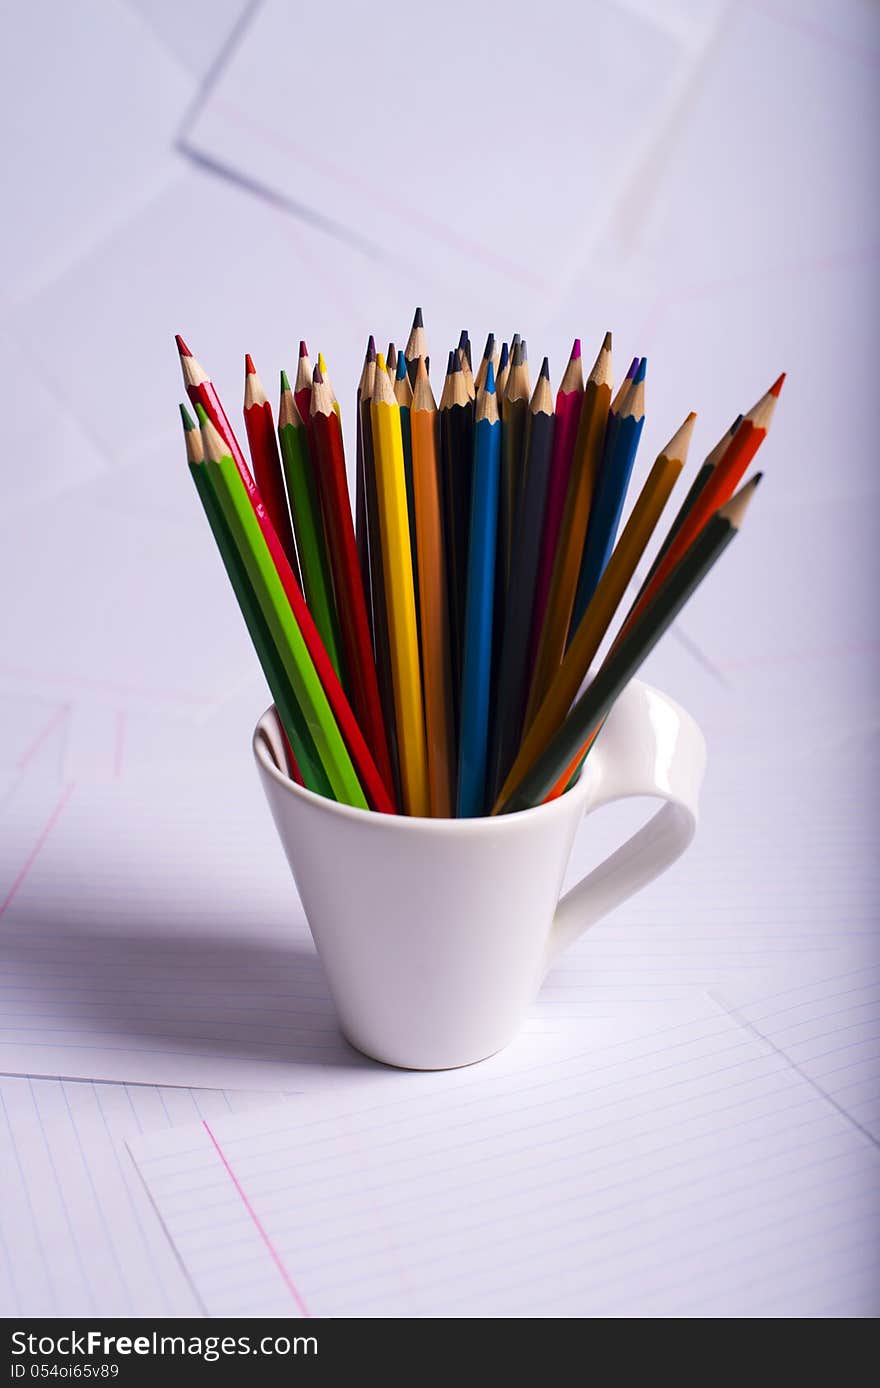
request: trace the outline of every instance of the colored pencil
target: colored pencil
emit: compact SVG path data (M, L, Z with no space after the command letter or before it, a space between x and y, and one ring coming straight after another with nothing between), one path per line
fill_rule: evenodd
M457 813L460 817L472 817L484 814L487 796L486 785L492 662L492 640L501 437L501 426L495 390L494 366L489 356L484 382L475 402L474 452L463 658L458 778Z
M499 402L499 411L502 411L504 397L509 369L509 348L507 342L503 342L501 346L496 377L496 396Z
M398 354L394 342L389 342L385 359L386 363L386 369L390 379L394 381L396 374L397 358Z
M272 409L251 357L248 353L245 358L244 419L255 480L264 504L297 579L301 585L300 571L290 517Z
M369 339L361 375L356 394L356 476L355 487L356 497L355 518L356 538L360 571L367 609L368 620L372 643L373 639L373 622L370 575L369 535L368 531L362 414L362 402L370 397L375 369L376 352L372 334Z
M477 372L474 378L474 388L476 396L483 387L485 382L488 364L492 362L494 371L496 350L494 334L490 332L487 337L482 358L479 364ZM496 400L497 398L497 384L496 386Z
M511 572L504 605L504 619L494 705L496 709L489 778L489 797L494 800L513 762L522 732L528 689L528 657L555 422L548 363L545 357L528 410L525 476L518 507Z
M458 348L458 353L462 372L467 390L469 400L474 401L476 393L475 382L471 362L471 347L469 338L466 331L462 331Z
M401 430L404 459L404 468L407 498L407 510L411 547L411 556L417 620L417 627L420 623L419 584L415 522L411 430L411 409L413 390L409 380L406 361L403 353L398 353L397 366L393 386L394 395L400 407Z
M499 527L499 557L503 594L507 590L511 577L511 565L518 500L524 467L524 452L530 393L529 373L522 342L518 341L511 355L505 393L502 404L502 462Z
M534 670L542 632L572 466L584 393L580 339L575 339L569 360L556 397L554 434L540 559L537 580L529 657L529 673Z
M472 366L472 355L470 338L466 329L462 329L458 345L458 350L464 353L466 358L467 368L471 375L471 379L473 379Z
M336 610L326 546L320 500L306 425L299 412L286 372L282 371L278 424L278 436L301 568L305 598L337 676L342 677L341 649ZM312 385L307 395L310 401Z
M450 641L455 727L455 744L457 748L460 710L461 668L466 587L471 478L473 462L473 403L469 398L461 363L461 353L455 350L440 406L445 502L445 532L450 624Z
M193 355L182 337L178 334L175 338L187 395L194 407L201 406L230 449L231 454L243 476L253 481L249 467L215 387L202 366Z
M644 423L644 384L647 360L643 358L617 413L610 446L604 455L596 481L574 606L572 622L576 627L587 608L613 548L638 446Z
M306 342L301 339L299 346L297 369L293 390L294 399L302 421L308 429L310 418L310 407L313 371L309 357Z
M595 363L586 382L567 493L544 618L536 652L525 722L529 724L564 656L571 621L595 482L601 462L611 407L612 351L611 333L606 334Z
M496 802L496 808L507 799L528 768L544 750L562 723L597 653L684 465L696 416L691 414L659 455L636 502L584 616L573 636L562 662L539 708L527 728L515 760Z
M323 381L329 392L332 400L334 411L341 422L341 408L330 378L329 370L323 352L319 351L317 361L317 368L321 370Z
M429 810L428 782L423 703L421 683L399 405L394 396L384 357L378 354L371 411L392 671L404 809L411 815L426 815Z
M363 377L359 413L364 467L366 516L370 564L369 589L364 592L371 606L373 647L381 702L393 774L396 803L401 804L403 800L398 746L385 583L371 407L376 378L376 356L374 350L372 371ZM371 336L368 348L374 343Z
M415 389L418 361L422 358L425 362L425 370L429 370L427 339L423 319L422 309L417 307L414 314L412 325L404 350L404 355L411 386Z
M334 797L343 803L367 809L367 800L304 637L299 617L294 611L253 505L228 447L200 405L199 410L207 472L297 700L310 731ZM301 749L293 742L298 761Z
M742 420L650 580L644 587L626 621L626 627L649 606L710 517L729 500L767 434L785 377L784 372Z
M730 428L723 436L706 457L695 477L649 569L644 586L650 581L689 512L692 508L727 448L743 417L740 413L736 418Z
M300 745L302 758L308 772L310 787L324 794L330 794L330 785L314 747L304 719L239 555L204 465L204 451L200 430L181 403L180 412L183 424L188 467L247 629L261 664L285 733L289 774L296 783L304 785L305 781L291 743Z
M414 494L414 510L419 578L421 667L423 676L430 812L435 817L449 817L453 812L451 765L453 723L449 641L448 601L443 534L443 501L439 417L424 361L419 359L410 416Z
M500 813L509 813L536 805L563 792L617 698L740 529L746 510L761 477L756 475L708 521L686 555L657 594L655 601L610 653L547 747L501 806Z
M350 505L341 426L328 388L318 367L313 374L311 397L311 443L315 453L315 468L321 500L352 705L389 795L393 800L394 792L393 777L384 724Z

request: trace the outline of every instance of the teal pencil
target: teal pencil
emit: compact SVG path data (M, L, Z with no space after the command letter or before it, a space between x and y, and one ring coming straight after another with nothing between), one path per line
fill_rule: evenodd
M475 817L486 809L489 711L492 667L492 640L501 447L501 426L496 393L493 362L487 361L484 385L476 397L471 508L464 637L457 813L461 817Z

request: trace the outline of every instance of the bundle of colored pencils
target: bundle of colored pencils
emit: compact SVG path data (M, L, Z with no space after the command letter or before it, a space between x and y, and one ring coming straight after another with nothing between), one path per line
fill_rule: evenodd
M698 471L605 655L588 678L687 458L696 415L690 413L658 456L618 535L644 419L646 360L635 358L615 395L609 333L585 382L577 339L554 399L546 357L531 388L526 343L517 335L499 347L491 333L475 373L467 332L449 355L438 405L432 390L422 310L417 310L405 349L378 354L370 337L356 398L355 507L352 513L339 405L322 355L313 369L302 342L293 388L283 370L277 423L250 356L245 359L244 422L251 462L247 461L211 381L181 338L176 338L188 396L198 421L181 405L189 469L284 728L290 777L311 791L363 809L430 817L469 817L528 809L561 794L572 784L617 697L740 529L761 474L741 482L768 429L784 376L723 434Z

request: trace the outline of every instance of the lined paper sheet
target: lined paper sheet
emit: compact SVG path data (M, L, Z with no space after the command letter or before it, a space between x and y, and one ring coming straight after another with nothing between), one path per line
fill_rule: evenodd
M440 1077L404 1102L378 1103L358 1095L304 1098L298 1106L133 1141L132 1151L176 1248L209 1314L314 1316L847 1317L877 1314L880 1259L872 1228L880 1207L880 1159L875 1145L769 1044L721 1012L637 1038L511 1070L502 1063Z
M246 1111L255 1098L245 1094L2 1077L0 1088L0 1316L198 1316L205 1313L168 1240L124 1143L126 1139L140 1133Z
M755 998L717 991L714 996L736 1019L775 1048L808 1080L880 1146L880 964L871 964L861 969Z

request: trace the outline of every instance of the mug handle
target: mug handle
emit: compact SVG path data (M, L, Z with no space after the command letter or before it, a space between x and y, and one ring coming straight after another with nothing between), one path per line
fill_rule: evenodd
M692 717L676 703L649 685L633 680L615 704L581 774L592 776L593 790L584 803L588 810L625 798L648 795L665 801L649 822L563 896L558 905L548 941L547 964L584 931L663 872L689 846L697 826L699 793L705 767L705 739Z

